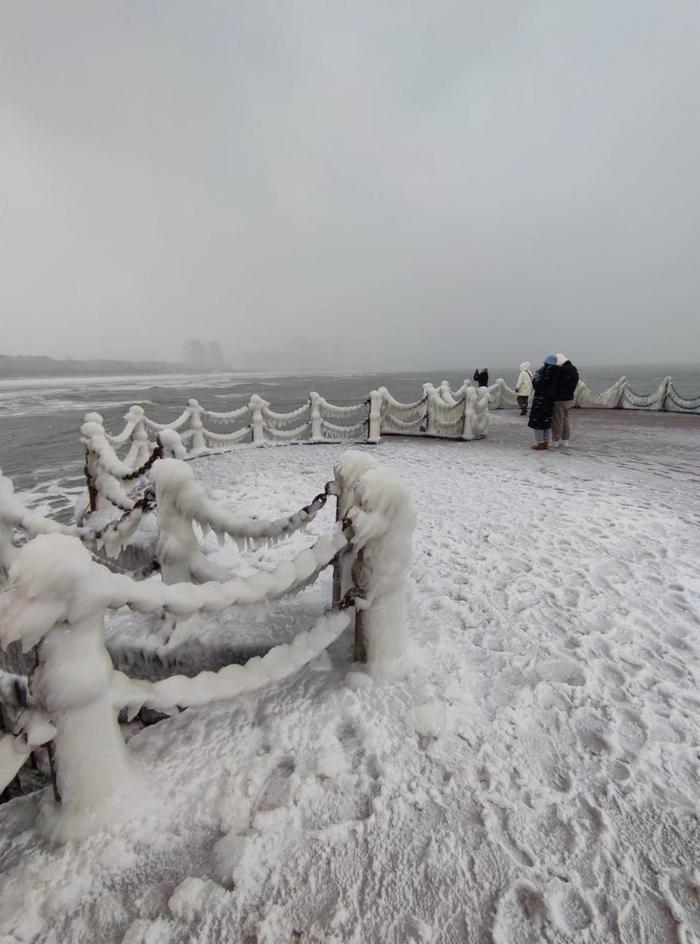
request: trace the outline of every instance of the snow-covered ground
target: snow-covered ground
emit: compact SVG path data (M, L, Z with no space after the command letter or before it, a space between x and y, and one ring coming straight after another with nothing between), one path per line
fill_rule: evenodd
M418 513L409 607L414 670L404 681L372 685L348 670L348 640L282 685L212 707L186 711L132 737L128 748L151 800L128 826L58 849L47 848L32 832L36 798L20 798L0 807L0 943L101 944L284 944L294 942L374 944L579 942L663 944L700 942L699 708L700 560L699 419L604 412L573 415L573 449L533 454L524 419L494 414L489 439L475 444L387 439L372 453L410 483ZM234 509L273 514L297 509L330 477L340 446L245 449L196 463L196 474ZM327 581L317 584L270 621L275 637L307 627L331 593ZM255 647L253 617L241 646ZM315 534L327 527L328 510L313 524Z

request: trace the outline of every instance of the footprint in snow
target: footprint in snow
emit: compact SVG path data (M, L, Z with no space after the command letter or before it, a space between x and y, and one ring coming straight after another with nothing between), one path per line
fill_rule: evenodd
M584 752L595 756L599 756L611 750L608 738L608 731L605 722L588 714L580 714L575 721L575 729L578 741Z
M538 674L543 681L547 681L563 683L574 687L585 686L586 677L582 669L575 661L567 659L556 659L544 663L539 669Z
M498 901L492 932L493 944L541 944L543 937L543 930L548 918L547 909L541 889L527 882L516 881Z
M593 917L592 909L588 903L576 889L569 887L564 887L561 892L552 897L550 904L552 917L563 933L570 934L582 931L592 923Z
M647 739L646 727L638 717L630 712L622 716L617 735L618 742L623 752L623 756L625 760L631 760L636 758L640 752Z

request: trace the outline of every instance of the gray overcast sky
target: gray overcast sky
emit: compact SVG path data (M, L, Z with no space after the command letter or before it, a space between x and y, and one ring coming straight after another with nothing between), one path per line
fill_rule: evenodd
M7 353L180 357L185 337L219 338L232 363L247 349L278 348L290 337L318 331L356 349L342 366L396 367L511 362L561 349L585 363L700 361L699 289L700 131L700 5L694 0L477 0L405 2L107 0L2 0L0 38L1 350Z

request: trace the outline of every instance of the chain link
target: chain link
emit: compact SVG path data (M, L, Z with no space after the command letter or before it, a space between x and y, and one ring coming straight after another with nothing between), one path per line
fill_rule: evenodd
M137 478L147 472L156 461L163 457L163 446L159 438L157 444L148 460L141 466L128 474L121 476L122 480L131 480Z
M339 604L339 610L344 610L354 606L356 599L366 599L366 594L365 590L356 586L353 586L347 590Z
M125 510L121 517L116 521L110 522L98 531L88 535L94 540L102 540L107 532L112 529L116 530L119 526L129 519L136 511L146 512L156 507L156 499L154 490L149 486L144 492L140 499L135 502L133 508Z

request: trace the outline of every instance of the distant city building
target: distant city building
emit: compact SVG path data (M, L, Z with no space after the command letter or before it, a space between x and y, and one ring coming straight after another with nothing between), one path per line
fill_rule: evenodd
M213 369L222 369L224 365L223 353L219 342L214 341L208 343L207 347L208 361L207 366Z
M198 339L191 339L185 342L184 349L184 358L187 366L197 369L208 369L219 370L224 368L224 359L221 346L218 341L204 342Z

